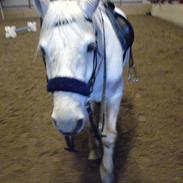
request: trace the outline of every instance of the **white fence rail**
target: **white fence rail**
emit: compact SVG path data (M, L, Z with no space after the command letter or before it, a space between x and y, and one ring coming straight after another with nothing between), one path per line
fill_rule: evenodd
M7 7L30 7L32 3L31 0L1 0L2 4L2 6L6 8Z

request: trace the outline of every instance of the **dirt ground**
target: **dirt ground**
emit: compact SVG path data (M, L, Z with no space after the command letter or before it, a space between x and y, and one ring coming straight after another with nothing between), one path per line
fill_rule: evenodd
M122 102L118 125L119 136L116 144L115 155L115 172L118 183L183 183L183 29L158 19L152 17L138 16L130 16L129 18L134 26L136 37L134 48L134 54L140 77L140 83L132 85L126 81L125 95ZM27 20L10 21L0 22L0 136L0 183L98 183L100 182L97 162L91 162L87 160L88 149L87 145L87 136L84 132L77 140L77 145L80 152L76 154L69 153L64 150L64 142L63 138L52 125L50 116L52 108L52 102L51 95L46 92L46 84L44 67L40 55L35 63L33 57L37 45L39 33L23 33L15 39L4 39L4 25L9 25L24 26Z

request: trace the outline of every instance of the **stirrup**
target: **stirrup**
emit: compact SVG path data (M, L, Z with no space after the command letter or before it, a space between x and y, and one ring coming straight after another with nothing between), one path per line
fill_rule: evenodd
M128 81L134 83L135 83L139 82L139 78L137 74L136 67L136 66L134 63L133 65L129 67L128 76Z

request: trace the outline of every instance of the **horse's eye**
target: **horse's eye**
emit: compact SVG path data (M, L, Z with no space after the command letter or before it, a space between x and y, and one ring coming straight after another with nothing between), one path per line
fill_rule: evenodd
M96 48L96 43L90 43L87 48L87 52L90 52L95 50Z
M40 47L41 53L42 51L42 56L45 67L46 67L46 58L45 60L46 54L45 49L42 47Z
M42 53L43 56L47 55L46 54L46 52L44 48L42 47L40 47L40 49Z

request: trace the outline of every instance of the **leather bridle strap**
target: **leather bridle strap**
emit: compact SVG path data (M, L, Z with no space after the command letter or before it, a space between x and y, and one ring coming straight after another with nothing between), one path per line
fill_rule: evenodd
M88 97L90 94L90 86L89 84L84 82L80 80L74 79L76 78L60 77L55 77L57 78L49 79L48 81L47 88L48 92L63 91L67 92L71 92L76 93L81 95L86 96Z

